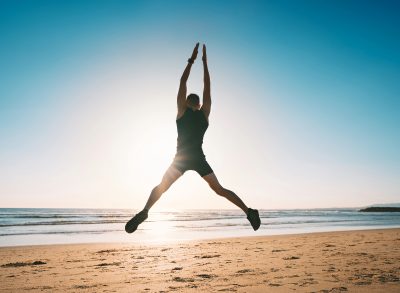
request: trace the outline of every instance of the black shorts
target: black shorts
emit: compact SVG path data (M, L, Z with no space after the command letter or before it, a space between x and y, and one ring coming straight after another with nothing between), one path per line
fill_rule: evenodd
M197 172L201 177L203 177L214 172L206 160L204 155L194 155L196 156L190 155L191 156L186 155L176 154L176 155L172 164L173 166L183 174L185 171L189 170L193 170Z

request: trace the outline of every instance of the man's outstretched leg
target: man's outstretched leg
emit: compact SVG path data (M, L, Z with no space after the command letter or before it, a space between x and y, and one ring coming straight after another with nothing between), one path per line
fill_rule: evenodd
M224 197L234 204L238 207L242 209L247 216L247 218L250 222L254 230L257 230L261 224L260 218L257 210L252 209L247 207L244 203L233 191L226 189L222 187L214 173L212 173L202 177L217 194Z
M131 220L126 223L125 228L126 233L133 233L142 222L147 219L148 215L148 211L161 196L182 174L179 170L172 166L170 166L165 173L160 184L153 188L144 209L134 216Z

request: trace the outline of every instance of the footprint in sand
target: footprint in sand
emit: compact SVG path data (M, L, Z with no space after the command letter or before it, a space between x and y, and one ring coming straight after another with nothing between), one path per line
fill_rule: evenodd
M178 282L193 282L196 281L192 278L185 278L179 277L175 277L174 276L173 281Z
M74 289L88 289L93 288L98 286L96 285L75 285L71 288Z
M271 253L279 252L283 252L288 250L282 249L275 249L271 251L273 252Z
M242 274L250 272L254 272L254 270L248 269L242 269L244 270L240 270L235 273L240 274Z
M31 266L42 265L46 264L46 262L40 261L35 261L33 262L23 262L9 263L1 265L1 267L7 268L10 267L16 267Z
M208 255L196 256L193 258L214 258L222 256L218 254L214 255Z
M114 266L118 266L122 263L118 262L113 262L115 263L101 263L94 266L99 267Z
M291 256L289 257L284 257L283 260L296 260L301 258L297 256Z
M238 291L234 288L224 288L222 289L217 290L223 292L229 291L231 292L235 292Z
M378 279L381 283L392 282L399 282L400 280L400 278L397 276L393 274L383 274L378 277Z
M335 288L327 289L323 289L320 291L317 292L326 293L333 293L346 292L349 290L345 287L333 287Z
M276 268L271 268L271 272L277 272L280 270Z
M95 253L101 254L106 253L117 252L117 250L115 249L110 249L106 250L100 250Z
M198 274L197 276L204 279L211 279L216 277L216 275L208 274Z
M354 283L356 284L354 285L362 285L360 286L365 285L369 285L373 282L369 281L359 281Z

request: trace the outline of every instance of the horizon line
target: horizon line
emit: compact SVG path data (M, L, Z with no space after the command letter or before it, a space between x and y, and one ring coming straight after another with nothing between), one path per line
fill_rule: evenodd
M258 208L258 210L262 210L266 211L271 210L271 211L278 210L312 210L335 209L355 209L375 206L377 205L381 206L388 205L388 206L395 205L400 205L400 203L377 203L375 204L366 205L360 206L350 206L340 207L336 206L330 207L322 207L300 208ZM128 208L112 208L90 207L78 207L80 208L72 207L0 207L0 209L58 209L83 210L87 209L94 210L138 210L140 209ZM207 210L218 211L235 211L240 209L230 208L192 208L170 209L156 208L153 210L157 212L178 211L191 211L189 210L198 211L203 211Z

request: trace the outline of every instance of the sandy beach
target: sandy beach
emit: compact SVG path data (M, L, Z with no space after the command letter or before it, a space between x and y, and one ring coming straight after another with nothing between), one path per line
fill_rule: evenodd
M400 229L382 229L377 230L334 232L290 235L250 237L210 240L163 245L103 244L53 245L9 247L0 248L0 292L191 292L396 292L400 292Z

